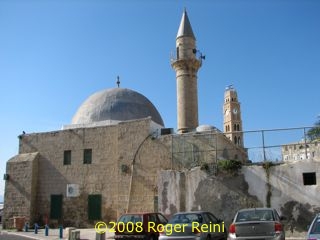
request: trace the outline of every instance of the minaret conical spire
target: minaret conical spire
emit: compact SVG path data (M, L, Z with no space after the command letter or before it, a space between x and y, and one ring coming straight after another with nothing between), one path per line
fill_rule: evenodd
M192 37L194 40L195 38L190 22L185 8L181 19L181 20L177 35L177 38L182 37Z

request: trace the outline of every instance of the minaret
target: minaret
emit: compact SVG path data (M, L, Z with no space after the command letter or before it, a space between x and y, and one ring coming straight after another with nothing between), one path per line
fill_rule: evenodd
M225 136L229 138L234 144L242 147L244 146L243 142L243 134L241 114L240 103L238 100L237 93L235 89L234 89L232 85L231 85L226 88L224 95L224 104L223 108L224 116L224 130Z
M176 40L176 54L175 58L171 59L171 65L176 72L177 90L177 118L178 124L177 129L178 133L183 133L195 130L198 125L198 107L197 84L197 72L201 65L204 58L201 54L197 57L199 52L196 48L196 42L186 10L184 10L177 35Z

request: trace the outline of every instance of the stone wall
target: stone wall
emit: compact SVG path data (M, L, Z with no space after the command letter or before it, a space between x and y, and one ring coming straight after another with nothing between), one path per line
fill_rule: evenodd
M243 167L242 171L249 186L249 193L256 196L265 206L269 205L279 210L282 214L286 216L289 222L294 225L297 230L301 231L305 231L315 214L315 213L320 212L320 185L320 163L317 161L309 160L305 160L271 166L267 169L261 166L251 166ZM304 185L303 177L303 173L315 173L316 179L316 184L312 185Z
M101 215L103 221L107 222L116 220L121 213L128 211L154 211L157 207L157 170L171 162L169 151L161 138L154 138L154 134L149 132L155 130L150 118L140 120L130 121L110 126L103 126L88 128L79 128L50 132L21 135L19 153L18 158L27 153L32 154L38 153L38 170L33 177L36 181L34 193L28 190L29 197L35 198L34 221L44 224L47 218L54 227L61 223L67 226L85 227L94 225L94 221L88 221L88 196L92 194L100 194L102 198ZM51 195L63 195L63 217L59 219L50 219L50 213ZM80 195L76 197L66 197L67 184L78 184L80 191ZM92 149L92 164L83 164L83 149ZM9 202L19 203L14 196L8 195L12 181L8 181L5 200L6 208ZM12 163L8 161L8 173L16 178L19 173L15 170L10 170L11 165L17 169L21 161ZM71 150L71 164L65 166L63 162L65 150ZM7 211L11 214L15 214L8 206ZM26 179L26 184L31 185L31 180ZM32 173L31 169L26 169L28 174ZM16 212L20 214L26 214L22 211ZM32 206L25 205L32 210Z
M224 219L227 224L229 224L234 215L239 208L245 208L254 206L258 207L263 205L256 197L249 194L248 190L249 186L242 174L229 174L214 176L216 175L209 175L199 167L196 168L184 171L171 171L173 170L161 171L159 174L159 205L160 203L159 210L168 216L180 211L188 211L205 210L214 213L216 217Z
M285 216L288 222L294 226L297 231L305 231L307 226L311 221L315 214L320 211L320 194L319 196L320 165L319 161L309 161L292 163L277 165L266 165L243 166L241 171L232 173L220 172L216 175L211 175L197 167L193 169L181 171L168 170L159 172L159 210L169 216L179 211L202 210L207 210L212 212L218 217L223 218L228 226L237 211L242 208L255 207L265 207L269 206L277 209L279 213ZM311 172L316 174L316 184L312 185L304 185L303 178L303 173L309 173Z
M3 226L9 228L13 227L13 217L25 217L28 221L33 219L35 215L36 202L35 201L37 185L38 163L38 153L27 153L18 155L10 159L7 163L6 173L10 177L6 180L5 191L5 205L3 217Z

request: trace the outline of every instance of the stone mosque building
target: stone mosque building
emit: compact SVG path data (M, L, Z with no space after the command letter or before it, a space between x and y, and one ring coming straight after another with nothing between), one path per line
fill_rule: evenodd
M166 127L156 107L143 95L135 91L119 87L100 91L90 96L79 108L69 125L65 125L62 130L19 135L19 151L17 155L8 160L5 177L5 206L3 219L4 227L9 227L14 216L25 216L30 223L39 223L48 222L53 225L76 226L81 227L90 226L99 220L107 222L114 220L122 213L136 211L156 211L163 209L159 196L159 171L164 170L181 170L202 167L214 172L220 159L235 159L243 162L247 161L247 154L244 145L240 105L236 90L231 86L225 90L223 109L224 116L223 131L208 125L199 126L198 118L197 73L201 66L204 58L197 49L196 42L186 11L184 10L176 38L176 54L171 60L171 66L176 71L177 91L177 133Z

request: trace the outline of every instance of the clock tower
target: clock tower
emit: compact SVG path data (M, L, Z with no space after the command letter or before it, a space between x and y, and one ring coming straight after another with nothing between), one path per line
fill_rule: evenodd
M243 142L243 134L242 123L241 114L240 103L238 100L237 93L235 89L234 89L232 85L231 85L226 88L224 95L224 103L223 107L224 121L224 132L226 137L230 139L235 145L242 147L244 146Z

